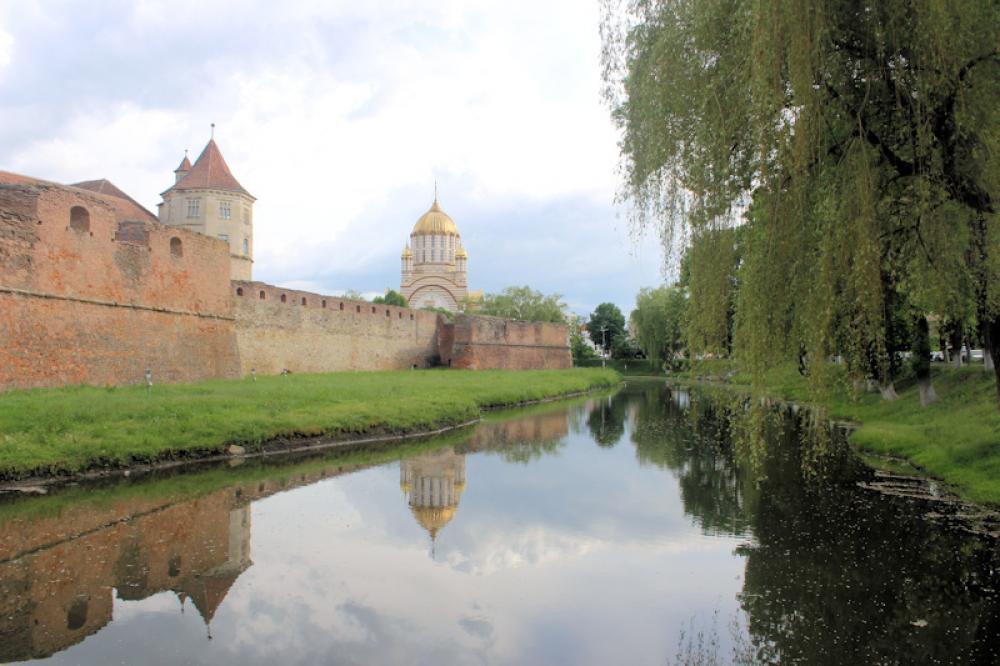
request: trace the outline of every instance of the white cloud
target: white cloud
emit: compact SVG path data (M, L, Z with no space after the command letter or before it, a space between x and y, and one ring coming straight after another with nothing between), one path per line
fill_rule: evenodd
M12 58L14 43L12 35L0 29L0 69L4 68L10 65Z
M558 258L565 261L595 245L616 257L610 270L620 276L636 271L623 233L616 230L610 203L616 184L616 133L599 98L598 6L573 0L492 2L389 0L362 3L307 0L287 3L203 2L142 0L113 15L90 17L91 4L70 4L59 20L43 11L8 17L21 41L67 43L86 38L97 46L81 60L75 50L32 52L27 76L40 87L15 102L0 101L0 109L16 120L10 135L0 134L0 154L14 155L10 168L53 180L110 179L154 210L185 147L196 156L208 137L208 123L217 122L217 139L237 178L259 199L255 209L256 274L271 281L311 283L326 290L349 288L380 290L395 283L399 252L414 221L429 205L434 179L439 180L443 205L455 218L470 247L486 230L477 212L524 201L525 210L559 201L585 201L604 210L603 228L620 242L575 237L575 225L554 232L565 241ZM519 283L544 261L530 242L506 259L509 284ZM377 283L330 284L331 273L367 275ZM580 302L607 300L593 294L573 294L573 284L553 288ZM64 98L45 87L72 71ZM492 248L483 248L474 256L480 267L487 266ZM529 222L539 229L556 224L554 216ZM655 266L639 271L647 284L657 278ZM41 133L32 129L39 117L51 122ZM227 31L207 29L225 16ZM80 28L71 18L94 20ZM5 53L0 30L0 64Z

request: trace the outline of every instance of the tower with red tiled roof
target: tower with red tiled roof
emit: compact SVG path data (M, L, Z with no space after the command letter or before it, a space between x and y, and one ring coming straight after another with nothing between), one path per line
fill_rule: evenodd
M181 227L224 240L229 244L231 261L231 280L252 280L252 257L253 237L252 210L255 199L233 176L213 136L192 165L186 156L175 171L175 183L161 194L163 201L159 206L159 218L162 223Z

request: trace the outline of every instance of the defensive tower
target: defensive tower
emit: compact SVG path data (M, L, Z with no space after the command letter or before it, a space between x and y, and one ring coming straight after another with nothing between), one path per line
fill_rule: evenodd
M163 201L159 206L159 218L162 223L181 227L227 241L230 249L231 280L252 280L253 246L252 210L255 199L233 176L213 136L192 166L186 154L175 172L175 183L161 194Z

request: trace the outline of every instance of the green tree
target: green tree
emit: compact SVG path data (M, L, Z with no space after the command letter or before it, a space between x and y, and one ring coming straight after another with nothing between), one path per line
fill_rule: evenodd
M570 326L570 345L573 362L577 364L597 358L597 354L584 338L577 323L573 322Z
M488 293L484 296L482 305L477 309L477 314L501 317L514 320L565 323L564 311L566 307L559 294L545 295L526 286L512 286L506 288L498 294Z
M449 321L454 320L454 313L449 310L445 308L437 307L428 305L421 308L419 308L423 311L431 312L439 314L445 317Z
M688 300L685 290L677 286L641 289L636 299L636 307L629 319L634 322L636 339L648 358L660 367L673 366L675 355L684 348L686 333L685 328Z
M587 326L589 336L595 345L603 349L606 354L610 353L615 338L625 334L625 320L624 316L618 307L611 303L601 303L590 316Z
M823 384L822 360L840 353L854 372L874 377L891 396L899 310L908 308L966 320L970 311L992 357L1000 354L1000 229L996 199L1000 177L1000 5L985 2L951 3L940 0L771 0L634 0L623 10L608 0L603 27L607 96L622 133L624 197L632 203L637 226L658 225L667 244L746 225L745 252L740 264L733 345L759 381L768 364L807 352L815 381ZM732 264L724 258L690 263L690 282L719 283ZM909 317L905 334L912 335L916 319ZM996 369L997 401L1000 406L1000 369Z
M375 304L383 304L401 307L408 307L408 303L405 297L398 292L392 289L388 289L383 296L376 296L371 302Z

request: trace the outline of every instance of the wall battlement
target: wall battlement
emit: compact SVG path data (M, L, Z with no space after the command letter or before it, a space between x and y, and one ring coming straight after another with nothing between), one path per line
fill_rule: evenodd
M566 326L460 315L453 324L437 313L282 288L261 282L230 281L230 247L225 241L160 223L132 200L0 171L0 390L79 384L106 385L142 383L148 367L156 382L180 382L244 376L254 369L260 374L407 369L441 365L472 369L499 368L515 369L571 367Z
M213 377L236 377L238 362L231 302L228 289L229 259L225 242L147 221L131 203L71 187L27 179L15 181L0 174L0 345L0 389L85 383L102 385L143 382L145 368L151 368L157 381L191 381Z
M262 374L274 374L286 369L295 372L322 372L360 370L383 370L430 367L438 362L437 337L439 315L435 313L282 288L259 282L232 281L232 291L243 374L254 368Z

